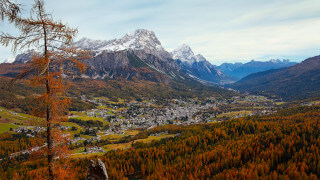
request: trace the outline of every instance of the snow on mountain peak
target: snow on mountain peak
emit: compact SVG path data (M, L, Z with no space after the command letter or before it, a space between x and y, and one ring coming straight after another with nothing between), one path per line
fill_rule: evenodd
M74 46L78 47L82 49L95 50L97 50L113 42L114 41L116 40L114 39L115 40L106 41L98 40L94 40L87 38L83 38L78 41L74 43Z
M110 40L108 41L94 40L86 38L83 38L74 44L77 47L84 49L88 49L96 51L101 52L106 50L111 52L120 51L128 49L135 50L145 50L149 52L154 51L165 51L160 42L153 31L151 31L143 29L138 29L133 32L129 33L127 33L124 37L117 39Z
M102 48L99 48L102 50L117 51L126 50L124 49L141 50L158 51L162 51L164 50L160 42L153 31L151 31L143 29L138 29L133 32L129 33L128 33L123 37L114 41L106 46Z
M182 45L173 51L173 57L174 59L178 59L182 61L183 62L191 63L196 62L206 61L206 59L201 55L200 54L196 55L194 53L188 45L184 44Z

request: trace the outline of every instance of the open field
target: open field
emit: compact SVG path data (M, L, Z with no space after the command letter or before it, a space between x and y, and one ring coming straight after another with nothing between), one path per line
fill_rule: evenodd
M4 133L10 131L10 128L14 129L19 127L19 126L8 123L0 123L0 133Z
M236 116L240 116L238 115L244 116L249 114L253 112L250 111L236 111L232 112L224 113L218 115L217 117L220 118L225 117L232 118Z

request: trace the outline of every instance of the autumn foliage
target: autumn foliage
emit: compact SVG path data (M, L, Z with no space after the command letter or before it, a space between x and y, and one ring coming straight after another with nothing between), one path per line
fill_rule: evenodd
M7 18L14 24L16 28L20 30L20 35L14 36L6 33L2 33L0 42L5 46L12 45L12 51L15 52L19 49L23 49L33 47L41 49L41 53L35 53L29 62L27 67L22 73L18 75L16 79L28 78L30 84L34 87L42 86L45 91L36 98L37 102L34 107L34 116L45 118L46 124L46 150L45 154L48 162L47 164L48 174L43 174L42 178L54 179L58 173L53 172L56 169L54 159L65 157L61 154L66 153L66 135L58 136L62 134L53 129L56 123L65 119L65 113L71 102L69 98L65 98L68 88L64 80L65 76L72 75L74 68L81 72L85 69L84 65L79 62L81 56L85 54L72 47L73 39L77 32L77 29L73 29L59 21L54 21L51 15L46 12L44 6L44 1L40 0L35 0L30 12L30 17L24 17L18 14L19 10L15 10L11 1L5 0L1 0L1 11L2 19ZM62 168L66 170L68 168Z
M212 124L181 126L172 125L159 127L146 131L145 134L150 134L167 131L177 135L176 137L164 139L146 144L140 142L134 143L133 148L124 150L110 151L104 155L99 157L106 165L109 177L113 179L144 178L142 179L261 179L318 179L320 176L320 156L319 152L320 142L320 107L299 107L281 111L275 115L249 117ZM14 162L7 162L7 171L0 170L4 177L12 177L17 171L20 178L27 178L42 171L43 160L36 161L25 161L21 166ZM70 162L74 178L79 179L85 178L88 159L72 159ZM56 163L62 163L67 160L62 160Z

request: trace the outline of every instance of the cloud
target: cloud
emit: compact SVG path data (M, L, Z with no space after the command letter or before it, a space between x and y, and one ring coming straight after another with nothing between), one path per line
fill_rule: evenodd
M195 47L194 51L203 53L207 58L213 61L220 61L246 59L246 60L253 59L258 59L267 55L284 56L315 55L320 52L316 47L320 47L320 38L319 34L320 30L320 18L291 23L272 25L265 26L251 27L220 32L211 32L198 36L189 37L184 40L186 42L190 42L192 47ZM315 53L313 54L307 54L309 53Z
M119 1L103 0L46 0L47 10L52 13L55 18L61 19L72 27L78 27L79 31L78 39L85 37L96 39L110 39L122 37L125 33L133 31L138 28L153 30L156 34L164 47L168 50L172 50L183 43L189 44L195 52L202 54L214 63L219 63L225 61L247 60L256 59L265 60L269 57L292 57L302 61L304 57L317 55L319 47L319 36L320 0L243 0L239 1L229 0L135 0L123 0ZM0 61L10 56L10 49L1 47ZM0 30L12 32L12 28L7 28L0 24Z

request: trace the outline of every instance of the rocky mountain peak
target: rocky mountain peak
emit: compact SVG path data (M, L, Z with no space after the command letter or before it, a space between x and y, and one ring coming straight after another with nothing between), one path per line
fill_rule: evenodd
M112 51L118 51L127 49L138 50L160 51L164 51L164 49L153 31L151 31L143 29L138 29L133 32L129 33L128 33L123 37L114 41L107 46L106 49Z
M171 56L162 46L160 42L153 31L142 29L138 29L133 32L129 33L127 33L124 37L117 39L110 40L108 41L94 40L86 38L84 38L74 44L75 46L83 49L87 49L94 50L97 54L101 54L103 51L112 52L116 52L126 50L136 50L140 51L142 50L149 54L151 54L155 55L164 59L171 58Z
M117 41L119 41L129 44L132 49L142 48L147 47L155 49L162 49L161 43L160 42L153 31L142 29L138 29L133 32L129 33L128 33L122 38Z
M192 58L194 55L193 51L191 49L188 45L184 44L182 45L173 51L173 57L174 59L178 59L182 61L183 62L189 62Z
M178 59L182 61L182 62L186 62L190 64L194 62L197 62L206 61L206 60L203 56L199 54L195 55L189 45L183 44L172 52L173 56L174 59Z

